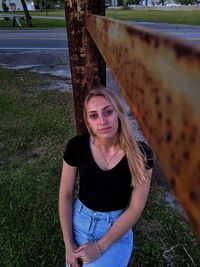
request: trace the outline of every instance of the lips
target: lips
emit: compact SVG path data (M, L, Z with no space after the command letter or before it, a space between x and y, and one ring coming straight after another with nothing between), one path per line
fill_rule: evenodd
M99 129L98 132L102 132L100 133L105 132L106 132L110 130L112 127L104 127L106 128Z

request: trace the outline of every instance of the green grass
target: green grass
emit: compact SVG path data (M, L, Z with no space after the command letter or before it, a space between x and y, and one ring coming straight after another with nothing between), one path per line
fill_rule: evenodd
M188 223L187 217L180 206L179 206L174 199L174 209L167 203L165 199L167 195L171 195L171 191L167 183L159 179L155 173L152 180L152 184L147 204L140 220L134 228L135 232L135 249L133 252L133 258L130 267L153 267L161 267L170 266L183 267L200 266L200 242L195 237ZM193 259L194 265L187 254ZM164 258L163 253L165 253L167 259ZM169 249L176 246L178 246L172 250Z
M42 91L41 88L48 77L28 72L19 72L0 69L0 78L1 82L0 89L0 193L0 212L1 216L0 225L0 240L1 248L0 267L55 266L63 266L64 258L64 249L60 230L57 207L58 191L63 150L67 139L74 133L74 123L72 110L73 109L71 95L59 93L54 91Z
M33 19L32 21L33 27L31 28L62 28L66 27L65 24L66 26L65 20L58 20L40 19ZM12 22L13 24L12 20L0 20L0 28L11 28L15 29L19 27L12 28ZM20 20L20 24L22 25L22 28L29 28L25 20Z
M66 27L66 23L65 20L55 20L39 19L35 19L31 22L33 23L33 27L40 28L62 28Z
M33 11L29 11L30 15L35 16L51 16L64 17L65 15L64 9L48 9L47 12L47 14L45 10L41 11L37 10ZM24 11L17 11L13 12L6 12L9 14L20 14L24 15ZM0 14L5 14L4 12L0 12Z
M177 24L200 25L200 11L163 11L141 10L110 10L106 9L106 16L112 18L123 20L130 20L138 22L138 21L153 22L168 23ZM42 19L33 19L33 26L36 27L48 28L49 27L65 27L65 21L54 20ZM47 16L53 16L64 17L64 10L48 10ZM0 21L0 28L12 27L12 21ZM35 15L42 16L46 16L46 11L33 11L29 13L33 16ZM26 24L22 21L23 27L26 27ZM17 12L17 14L23 14L23 12Z
M1 216L0 225L0 246L1 252L0 267L25 267L29 266L38 267L59 267L64 266L64 249L59 222L57 205L62 156L66 142L75 132L73 112L72 95L55 91L46 91L42 90L45 84L50 84L52 77L33 73L26 71L15 71L0 68L0 162L0 212ZM167 184L155 168L151 190L146 208L138 224L134 226L135 240L133 255L129 267L166 267L168 262L163 256L163 253L178 244L182 244L194 262L196 267L200 266L200 243L195 237L183 213L178 208L173 209L165 201L166 194L171 193ZM179 246L174 250L165 254L173 265L168 266L185 267L193 266L183 247Z
M107 16L113 18L123 20L143 21L148 22L157 22L166 23L179 24L183 24L200 25L200 11L162 11L142 10L119 10L121 11L108 10L106 13Z

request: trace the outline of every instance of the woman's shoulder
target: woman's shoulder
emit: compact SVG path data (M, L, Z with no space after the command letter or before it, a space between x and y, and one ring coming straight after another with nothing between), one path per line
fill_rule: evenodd
M80 162L81 155L85 149L85 145L89 137L89 135L87 134L81 134L75 136L70 139L69 140L65 148L63 159L65 160L65 162L72 166L78 166L79 160Z
M70 145L80 145L86 142L87 139L88 141L89 135L90 134L85 133L83 134L79 134L74 136L68 140L67 144Z

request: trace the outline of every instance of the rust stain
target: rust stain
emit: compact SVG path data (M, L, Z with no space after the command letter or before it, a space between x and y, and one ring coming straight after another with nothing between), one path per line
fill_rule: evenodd
M106 83L106 70L105 63L102 57L91 38L86 29L84 21L86 12L92 13L99 14L103 15L105 13L104 0L97 1L93 0L65 0L65 11L67 30L70 62L72 77L73 92L75 113L76 120L77 132L80 133L85 132L86 130L83 120L82 109L84 99L87 92L97 85Z
M117 21L92 15L87 15L85 20L87 29L105 60L122 92L126 99L147 139L152 146L158 158L163 171L178 199L189 215L195 231L200 237L200 155L199 151L200 145L200 50L186 42L156 33L141 27L128 25L122 22Z

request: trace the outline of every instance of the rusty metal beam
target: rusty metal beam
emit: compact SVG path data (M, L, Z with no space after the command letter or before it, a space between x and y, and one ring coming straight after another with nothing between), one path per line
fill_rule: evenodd
M106 72L105 63L102 57L88 33L85 28L84 19L86 12L92 13L94 14L105 15L105 5L104 0L65 0L65 6L66 24L68 37L69 53L70 63L71 69L73 90L76 124L78 133L83 133L81 132L87 131L83 122L83 116L82 107L84 98L88 91L99 84L106 84Z
M144 134L151 145L160 162L163 171L179 201L185 209L190 218L196 233L200 236L200 50L185 42L181 41L153 32L142 27L127 25L125 23L92 15L87 15L86 22L86 27L94 40L110 69L115 79L133 112Z

